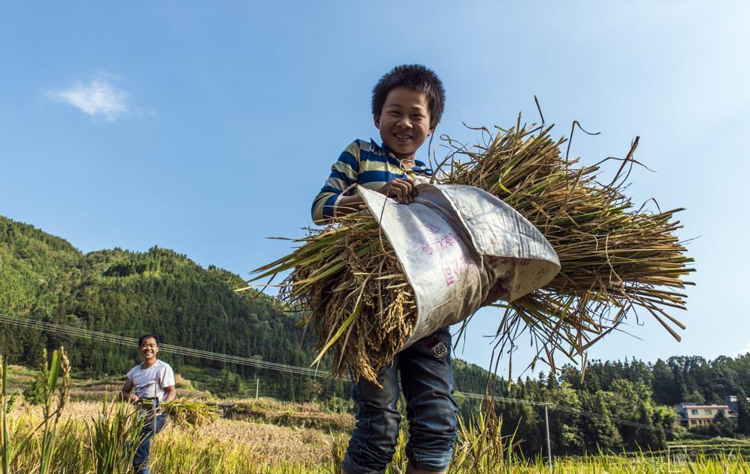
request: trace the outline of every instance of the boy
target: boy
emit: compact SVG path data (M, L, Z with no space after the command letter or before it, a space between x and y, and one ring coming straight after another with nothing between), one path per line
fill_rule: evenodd
M451 459L456 432L456 418L457 406L453 398L453 381L450 356L451 338L448 328L443 328L400 352L389 365L378 371L378 381L384 388L362 379L353 387L353 398L356 404L356 426L342 465L344 474L372 474L384 472L394 454L399 432L400 415L397 409L399 394L398 376L399 372L407 404L409 435L406 451L409 462L407 474L433 474L444 473ZM373 89L372 112L375 126L379 129L382 145L361 140L354 141L340 156L323 188L313 202L312 213L314 222L321 225L331 218L355 212L364 202L354 190L355 183L397 199L400 204L410 204L416 194L415 179L431 175L431 171L415 157L416 151L435 130L444 108L444 88L436 74L422 65L403 65L395 68L382 77Z
M140 405L144 399L153 400L156 407L160 403L173 401L176 396L175 382L172 368L166 363L156 358L159 350L157 336L147 334L138 339L139 351L143 362L130 370L127 374L127 380L122 389L123 398L134 405ZM135 472L139 474L149 474L148 461L151 438L163 429L166 421L166 414L158 414L152 409L147 415L147 422L141 433L142 441L134 457L133 463Z

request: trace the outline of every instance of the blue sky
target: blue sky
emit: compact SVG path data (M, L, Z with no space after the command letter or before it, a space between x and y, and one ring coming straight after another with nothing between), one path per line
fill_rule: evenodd
M447 89L446 111L437 132L469 141L476 136L461 125L509 125L521 111L530 122L538 120L533 97L538 95L547 121L557 123L557 134L567 134L574 118L601 136L575 138L571 152L589 163L625 154L634 135L642 136L636 157L657 172L635 171L630 192L639 204L654 196L662 208L684 207L682 238L701 237L688 246L697 261L696 287L689 290L689 311L678 315L688 326L679 345L650 317L627 329L641 339L615 334L592 350L591 358L618 359L635 356L647 360L679 354L706 356L735 355L750 348L744 280L750 261L744 242L750 231L744 210L748 203L748 131L750 127L750 29L750 6L747 2L643 1L617 2L536 2L532 5L480 1L211 3L121 2L4 3L0 17L0 213L65 238L83 251L117 247L143 251L155 245L180 251L204 266L214 264L243 275L289 250L288 246L267 236L299 236L310 221L309 206L341 150L355 138L378 138L369 110L369 93L376 80L395 64L420 62L436 70ZM484 309L473 319L461 357L486 366L492 348L484 335L493 333L500 314ZM514 358L514 368L529 358L523 346Z

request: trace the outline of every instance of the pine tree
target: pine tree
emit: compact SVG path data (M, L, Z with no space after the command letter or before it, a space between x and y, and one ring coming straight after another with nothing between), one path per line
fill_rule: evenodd
M738 415L736 432L745 435L750 435L750 405L747 400L744 390L740 389L738 392Z

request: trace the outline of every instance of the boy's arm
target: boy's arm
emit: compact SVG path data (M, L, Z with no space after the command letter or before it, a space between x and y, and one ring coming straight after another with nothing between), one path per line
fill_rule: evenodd
M320 225L324 224L335 215L339 202L348 196L341 196L346 190L356 183L359 175L360 147L358 141L355 141L346 148L337 161L331 168L331 172L323 187L314 200L311 211L313 220L316 224ZM355 204L347 201L347 206L350 207Z

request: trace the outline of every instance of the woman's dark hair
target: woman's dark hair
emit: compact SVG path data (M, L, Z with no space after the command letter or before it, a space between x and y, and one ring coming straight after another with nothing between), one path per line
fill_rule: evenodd
M379 119L389 92L397 87L405 87L425 94L428 99L430 118L430 128L434 128L439 123L444 109L445 91L442 82L433 71L419 64L397 66L383 76L373 88L372 99L372 113L375 118Z
M144 341L149 338L153 338L154 339L157 346L158 346L159 342L158 337L154 335L150 334L146 334L142 336L141 336L138 341L138 345L139 349L142 346Z

